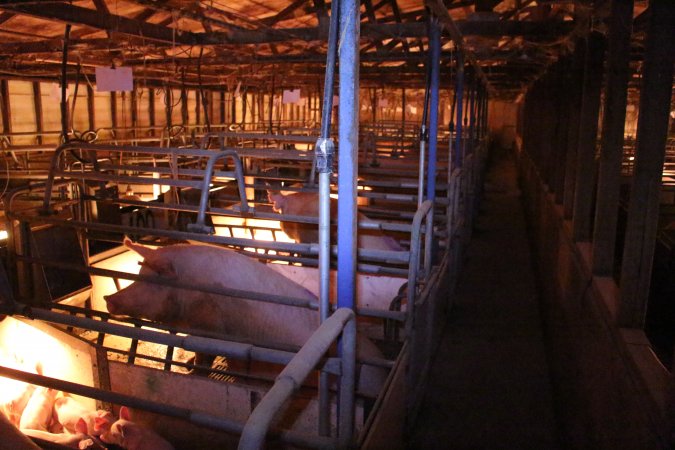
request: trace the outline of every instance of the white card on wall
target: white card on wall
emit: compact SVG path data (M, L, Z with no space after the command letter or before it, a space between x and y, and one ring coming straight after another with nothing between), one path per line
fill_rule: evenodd
M125 91L133 91L133 76L131 67L120 67L116 68L96 67L95 71L96 75L96 88L98 92Z

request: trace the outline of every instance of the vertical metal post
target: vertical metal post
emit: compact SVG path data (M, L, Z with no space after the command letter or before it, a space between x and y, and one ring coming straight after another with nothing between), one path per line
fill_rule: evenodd
M340 13L339 62L339 96L340 100L339 115L339 156L338 167L339 171L338 188L338 265L337 281L338 307L345 307L355 310L355 288L357 245L357 218L356 199L357 195L359 108L359 70L360 2L356 0L342 0L339 6ZM341 408L353 404L354 392L352 388L349 392L340 392ZM352 423L338 425L342 439L352 434ZM354 377L354 365L343 367L342 377ZM342 346L353 343L344 340Z
M565 94L569 97L567 117L568 115L567 144L567 150L563 198L563 215L565 219L571 219L572 217L574 202L574 195L577 175L576 170L576 165L578 149L578 143L582 97L583 72L587 43L587 39L580 39L577 44L573 55L573 59L570 83L569 88Z
M455 153L454 158L456 167L461 167L463 162L462 157L462 136L463 128L462 124L463 110L464 69L464 57L463 52L460 50L456 52L457 65L456 78L456 85L455 90L457 110L456 112L455 149L454 147Z
M429 50L431 54L430 63L430 100L429 139L429 149L427 171L427 189L426 198L432 202L432 212L435 198L436 182L437 147L438 137L438 117L439 95L440 73L440 55L441 45L440 28L436 19L432 18L430 22L430 37ZM425 248L425 262L424 267L430 268L433 260L433 248ZM427 236L432 236L433 230L433 219L426 222L426 230ZM420 204L418 198L418 208ZM430 216L433 217L433 211Z
M609 275L613 272L617 229L620 182L628 83L630 74L630 45L633 15L633 0L612 0L609 29L607 77L604 101L603 118L595 216L593 235L593 273L597 275Z
M668 130L673 78L673 55L675 51L675 4L670 0L651 0L650 5L651 13L646 37L638 121L635 169L628 212L620 283L621 295L619 322L621 326L643 328L649 292L658 221L661 181Z
M338 307L354 308L357 237L356 191L358 166L358 115L359 93L358 87L359 75L359 49L358 45L360 33L359 22L359 3L354 0L346 0L340 3L340 12L339 93L340 102L339 113L339 156L338 167L339 171L338 190Z
M573 240L578 241L589 241L591 236L592 195L594 187L595 169L595 155L597 136L598 120L602 82L605 42L602 33L590 33L584 71L584 80L577 154L576 185L574 190L573 219Z
M319 173L319 271L320 275L319 294L319 302L320 322L323 323L328 317L330 309L329 299L330 291L330 259L331 253L330 230L331 221L330 212L330 176L332 172L334 149L334 144L330 136L335 68L337 49L339 6L338 0L333 0L331 7L331 16L329 32L326 68L322 109L322 116L320 137L315 146L315 164L313 168ZM330 435L330 418L329 381L327 373L321 371L319 385L319 434L325 436Z

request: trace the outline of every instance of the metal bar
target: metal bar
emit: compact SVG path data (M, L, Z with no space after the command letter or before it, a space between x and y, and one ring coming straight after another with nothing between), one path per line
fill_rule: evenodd
M330 307L330 264L331 250L330 227L331 223L330 210L330 177L332 172L334 144L330 136L332 118L334 83L337 53L338 28L339 24L339 4L338 0L333 0L331 4L331 12L322 108L320 137L315 146L315 155L312 170L318 170L319 174L319 278L319 308L320 322L324 323L328 318ZM319 383L319 434L323 436L330 436L330 428L329 379L326 373L321 372ZM314 180L313 175L310 180Z
M243 428L242 424L201 412L138 398L138 397L108 391L40 375L0 366L0 375L6 377L26 382L96 399L103 401L145 410L159 414L180 418L194 424L236 434L240 434ZM276 433L282 441L302 447L319 448L328 448L335 447L335 441L328 438L309 436L291 432Z
M640 97L635 159L635 168L628 211L620 282L621 296L618 321L620 326L643 329L649 295L659 214L660 187L667 139L672 90L673 70L673 56L675 52L675 4L670 0L651 0L650 5L651 12L647 31Z
M188 230L203 233L213 233L213 228L204 224L209 193L209 187L213 174L215 163L219 160L226 158L232 158L235 168L236 180L240 197L240 212L245 215L249 211L244 184L244 178L242 164L236 152L227 150L211 156L207 163L201 188L201 195L198 214L196 224L188 224Z
M64 38L63 42L62 59L61 90L60 88L61 97L60 102L61 128L62 138L64 142L68 142L68 121L67 98L66 94L67 84L67 73L68 53L69 37L71 28L71 24L67 24L65 28Z
M456 76L455 93L457 109L456 112L456 121L454 155L455 167L461 168L463 161L462 149L463 145L462 135L463 133L463 125L462 121L463 113L462 109L463 105L464 75L464 57L463 53L458 51L456 54Z
M586 54L579 134L576 171L577 175L574 196L572 233L574 241L590 241L591 235L591 227L593 191L595 187L595 158L600 105L605 47L604 35L596 32L590 34L588 38L588 50Z
M357 195L356 184L358 169L359 89L359 41L360 35L359 22L359 3L355 0L345 0L340 3L339 83L340 106L339 111L339 138L340 148L338 166L340 177L338 181L338 269L337 278L338 306L353 309L355 305L355 284L357 245L357 218L356 199Z
M608 57L607 57L606 80L601 137L601 148L598 173L597 194L593 235L593 255L592 268L595 275L611 275L613 271L619 206L622 151L623 147L628 83L630 75L630 47L633 12L633 0L613 0L609 17Z
M436 197L436 172L437 156L438 134L438 118L440 71L441 30L436 19L432 18L429 23L430 29L430 52L431 56L430 61L430 109L429 132L429 149L427 173L427 190L426 199L432 202L432 209L430 214L433 218L433 203ZM429 247L425 253L425 267L430 268L433 257L433 249ZM427 236L433 236L433 220L426 221L426 232ZM418 199L418 207L419 207L421 199Z
M355 340L355 328L346 328L347 323L354 323L355 318L352 310L345 308L339 309L318 328L291 361L277 377L273 386L263 398L251 414L242 430L238 450L255 450L263 448L266 434L271 422L283 405L298 388L324 355L330 348L333 341L344 331L344 340ZM351 426L352 405L342 403L341 397L340 409L350 411L348 418ZM347 358L354 358L354 353L347 355L343 354L343 369L349 369L349 363L344 363ZM352 397L354 372L342 372L342 379L352 377ZM351 428L340 431L348 432L351 439ZM341 383L341 391L347 390L342 388L349 385ZM344 438L341 432L340 439Z

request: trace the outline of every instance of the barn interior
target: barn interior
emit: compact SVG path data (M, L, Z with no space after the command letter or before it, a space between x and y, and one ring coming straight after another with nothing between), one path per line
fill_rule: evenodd
M675 48L675 4L670 0L334 0L239 0L4 0L0 2L0 256L0 432L14 448L243 448L503 448L508 435L514 448L673 448L675 444L675 317L673 259L675 200L675 98L672 91ZM101 427L70 428L69 411L113 414ZM128 410L143 444L116 428ZM525 336L537 345L506 352L502 343ZM535 370L526 370L522 354L538 357Z

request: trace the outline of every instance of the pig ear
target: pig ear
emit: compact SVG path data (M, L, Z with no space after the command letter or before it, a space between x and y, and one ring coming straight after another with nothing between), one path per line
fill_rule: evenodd
M273 209L276 211L280 211L284 209L285 205L285 200L286 200L284 195L280 193L275 193L269 190L268 191L268 199L273 205Z
M125 246L139 254L145 260L140 264L149 268L158 274L162 276L173 278L176 277L176 273L170 260L157 251L138 244L133 243L130 239L125 238L124 243Z
M119 412L119 417L124 420L131 421L131 414L129 409L125 406L121 406Z
M152 249L133 242L127 237L125 237L124 242L124 246L136 252L145 259L152 258L153 254L156 251Z
M87 434L88 434L88 428L85 420L81 417L78 420L75 425L75 430L80 433Z
M158 258L150 259L146 258L144 261L139 263L140 264L147 267L161 276L169 278L176 278L177 274L171 261L163 258Z
M105 430L106 431L110 429L111 424L107 418L103 416L98 416L94 418L94 430L97 431Z

